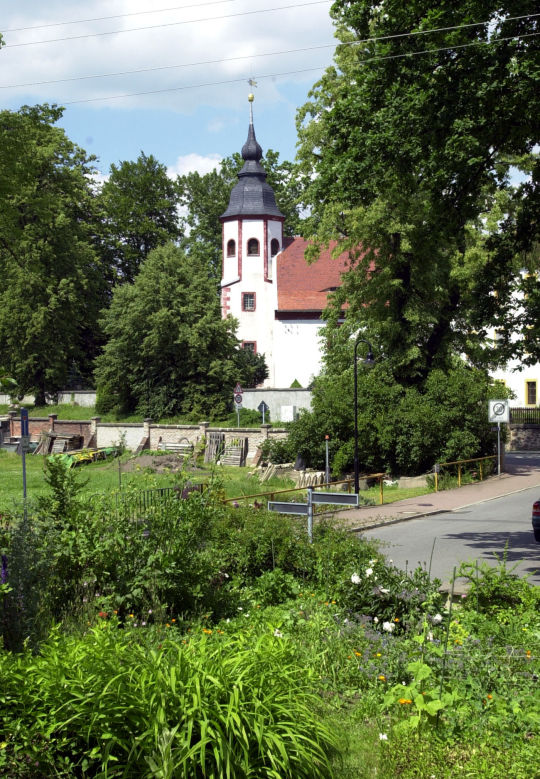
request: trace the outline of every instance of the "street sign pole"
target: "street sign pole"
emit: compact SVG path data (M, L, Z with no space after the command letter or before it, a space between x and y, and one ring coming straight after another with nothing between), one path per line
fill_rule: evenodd
M27 495L26 472L26 453L29 437L29 431L28 412L26 408L21 408L21 444L22 466L23 492L23 515L25 522L27 518Z
M239 412L242 407L243 403L242 404L243 398L243 389L238 382L235 387L233 397L234 397L235 409L237 413L237 426L240 427L240 423Z
M308 539L309 543L313 543L313 487L308 487L307 499L308 501L307 527Z
M498 420L497 425L497 430L498 450L497 448L498 454L498 475L500 478L501 472L501 424Z
M327 435L325 436L326 454L326 463L325 476L327 487L330 481L329 456L329 436Z

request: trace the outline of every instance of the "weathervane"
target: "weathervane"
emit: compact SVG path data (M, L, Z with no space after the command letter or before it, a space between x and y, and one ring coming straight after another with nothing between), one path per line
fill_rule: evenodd
M250 124L253 124L253 111L252 107L254 99L254 95L255 94L251 93L248 96L248 100L250 104ZM257 82L253 78L249 78L251 79L248 79L248 84L252 87L257 87Z

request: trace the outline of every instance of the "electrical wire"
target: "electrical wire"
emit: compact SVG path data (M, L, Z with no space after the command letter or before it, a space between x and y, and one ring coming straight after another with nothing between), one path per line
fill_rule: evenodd
M337 44L335 42L293 49L232 57L162 66L99 74L92 74L67 78L34 82L27 82L16 84L0 85L0 89L29 87L71 82L75 81L115 77L129 75L213 64L218 64L248 59L283 55L317 50L339 46L359 45L361 44L444 31L450 31L485 25L488 21L424 30L382 36L378 36L351 41L347 41ZM525 16L511 17L504 20L505 22L540 16L540 14L533 14ZM231 0L223 0L227 3Z
M130 93L119 95L80 99L61 103L65 106L75 104L96 102L120 99L194 89L238 83L245 81L245 77L197 84ZM367 58L358 62L359 65L366 64L371 62L389 60L416 56L426 54L431 54L443 51L452 51L477 45L489 46L512 40L519 40L540 35L540 32L507 37L489 41L476 41L452 46L421 50L421 51ZM328 65L324 65L297 70L253 76L256 80L273 79L284 76L296 75L326 69Z
M143 15L154 14L187 9L194 7L198 7L210 5L217 5L232 2L235 0L208 0L208 2L198 2L187 5L135 12L83 19L61 22L50 23L24 27L3 29L3 34L13 32L18 32L78 24L109 20Z
M328 4L332 0L309 0L309 2L299 3L283 6L271 8L239 12L219 16L180 21L120 30L92 33L85 34L38 41L33 41L11 44L5 44L5 48L14 48L83 39L141 31L205 22L246 16L277 11L304 7L323 4Z

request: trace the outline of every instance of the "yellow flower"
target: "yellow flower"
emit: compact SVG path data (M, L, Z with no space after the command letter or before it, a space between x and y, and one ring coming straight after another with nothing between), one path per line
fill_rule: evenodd
M176 621L176 619L174 618L170 620L172 621L170 622L175 623Z
M492 699L493 695L492 697L492 694L488 694L487 697L488 699Z
M386 677L382 674L378 676L378 679L382 681L386 681Z
M526 650L526 654L525 652L527 658L530 658L531 656L531 650Z
M359 657L361 656L361 653L357 651L355 651L354 654Z
M134 614L132 613L131 613L127 616L130 618L134 618Z
M331 601L332 604L336 604L336 601L334 600Z
M5 741L1 742L0 743L0 749L5 749L8 745L9 744Z
M376 653L376 657L380 657L382 656L381 653Z
M399 702L402 705L407 705L412 703L412 701L411 699L401 698L400 697Z
M203 630L202 632L209 635L210 633L211 635L212 631L211 629L203 628Z

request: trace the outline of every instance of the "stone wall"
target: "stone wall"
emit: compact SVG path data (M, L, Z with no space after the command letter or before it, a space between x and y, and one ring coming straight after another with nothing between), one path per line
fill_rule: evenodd
M507 443L507 449L519 451L540 451L540 424L511 424L509 427L509 439Z
M124 443L127 449L134 451L144 444L146 448L157 450L160 443L175 443L188 442L195 445L211 432L224 433L226 445L238 439L248 439L248 462L252 461L258 449L267 438L275 440L286 438L288 434L286 430L264 425L259 428L224 428L210 427L209 422L202 422L197 425L167 425L153 424L151 419L147 419L142 423L102 423L99 417L94 417L90 420L58 420L54 413L46 417L29 417L29 433L32 441L38 441L41 433L51 431L61 435L82 435L85 446L91 445L100 448ZM20 426L20 416L12 413L9 417L9 435L18 439L21 433Z

